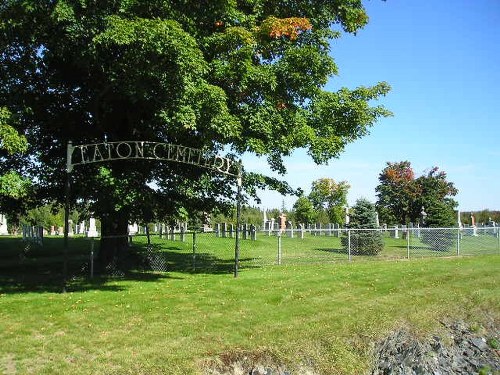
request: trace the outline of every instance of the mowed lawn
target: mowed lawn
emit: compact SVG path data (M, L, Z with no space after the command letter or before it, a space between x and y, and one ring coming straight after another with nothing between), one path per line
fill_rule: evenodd
M441 320L460 319L479 325L500 319L500 255L485 256L402 260L341 262L324 264L278 265L242 269L238 278L233 278L231 273L193 273L185 272L147 273L130 273L125 278L82 280L72 281L66 294L49 292L42 289L35 292L3 286L0 296L0 374L203 374L210 362L219 358L246 356L270 356L292 370L305 363L321 374L360 374L371 367L371 351L375 343L393 330L405 326L422 336L439 332Z

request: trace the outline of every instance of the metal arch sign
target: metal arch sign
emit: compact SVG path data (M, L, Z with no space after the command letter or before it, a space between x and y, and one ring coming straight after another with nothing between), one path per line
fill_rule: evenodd
M236 177L240 177L240 165L232 160L228 158L217 155L212 155L203 150L175 144L145 141L126 141L108 142L78 145L74 146L70 140L67 146L67 173L71 172L74 166L102 162L117 160L138 159L165 161L170 161L198 166L214 170L220 173Z

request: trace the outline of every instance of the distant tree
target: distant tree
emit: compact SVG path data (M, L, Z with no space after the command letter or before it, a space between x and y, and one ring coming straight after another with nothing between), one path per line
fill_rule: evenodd
M293 208L296 224L310 224L314 222L317 216L312 203L308 198L304 196L300 196L294 204Z
M447 181L447 176L444 171L440 171L438 167L434 167L425 175L419 177L414 181L417 188L418 195L413 204L413 218L418 218L423 207L427 215L425 221L424 225L428 227L438 227L445 228L452 227L457 225L457 218L455 208L459 205L452 197L456 195L458 191L452 182Z
M341 224L343 224L345 220L345 207L347 204L347 196L350 185L345 181L337 182L330 178L322 178L312 182L311 191L309 195L309 199L312 203L314 208L318 213L322 211L326 212L330 222Z
M416 178L409 161L394 163L388 162L386 167L379 176L379 184L376 189L378 199L376 204L381 219L388 223L403 224L422 221L422 207L427 215L425 222L425 226L442 227L448 227L456 224L456 214L454 210L458 203L451 198L459 192L452 182L447 181L447 175L437 167L432 168L427 174Z
M243 223L251 224L261 226L263 221L263 211L261 211L261 209L257 207L244 206L242 207L241 218Z
M466 212L462 212L461 215L462 223L471 225L471 215L474 215L476 224L483 223L487 224L491 220L498 224L500 221L500 211L485 209L478 211Z
M374 204L363 198L357 200L355 205L350 210L350 220L349 227L356 230L350 231L350 239L351 253L361 255L376 255L383 249L384 245L381 231L373 230L377 228L376 219L377 212ZM346 233L340 240L346 251L349 245L349 239Z
M394 163L388 161L386 166L379 176L379 184L376 189L378 199L376 205L380 212L380 219L386 223L405 224L412 220L413 205L417 196L417 191L415 183L414 172L409 161L403 161Z
M426 174L416 179L415 184L417 185L419 194L414 204L414 209L415 213L419 212L423 208L426 214L425 221L421 224L425 227L434 228L448 228L457 226L458 222L455 209L458 204L452 197L456 195L458 191L451 182L447 181L445 171L440 171L438 167L434 167ZM421 236L422 242L429 245L433 250L440 251L447 251L455 246L456 242L456 235L448 230L444 229L436 229L432 230L422 231Z

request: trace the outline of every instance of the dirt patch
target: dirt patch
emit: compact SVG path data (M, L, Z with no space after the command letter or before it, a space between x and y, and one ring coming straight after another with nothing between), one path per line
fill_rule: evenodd
M267 350L258 350L256 351L234 351L221 354L216 360L206 360L202 367L204 368L203 375L298 375L320 375L304 365L293 369L281 363L277 357Z

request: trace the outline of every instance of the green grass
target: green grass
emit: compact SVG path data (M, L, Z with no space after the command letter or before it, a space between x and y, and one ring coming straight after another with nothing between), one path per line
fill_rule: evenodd
M264 255L263 245L256 246L254 253L242 245L242 257L247 264L236 279L231 276L231 250L235 241L227 238L227 249L214 242L211 249L199 249L200 258L205 252L225 261L223 269L206 269L198 273L173 271L167 273L131 272L122 278L73 279L66 294L55 293L50 285L23 287L23 280L17 280L17 287L9 286L9 274L0 278L0 373L35 374L71 373L78 374L199 374L207 363L220 357L256 356L270 356L291 368L308 362L321 374L348 374L361 373L369 368L372 345L391 331L405 325L424 336L438 331L442 319L462 319L480 324L493 318L497 323L500 318L500 297L498 292L500 257L495 255L375 262L366 261L283 265L253 268L259 250ZM162 245L163 251L178 252L191 261L192 248L187 244L167 242ZM80 257L89 251L89 241L74 238L72 252ZM47 252L58 261L57 254L58 244L48 242ZM4 239L0 239L0 253L8 252ZM394 242L394 251L399 251L399 242ZM4 275L7 268L2 266L0 270ZM275 237L261 241L277 241Z

